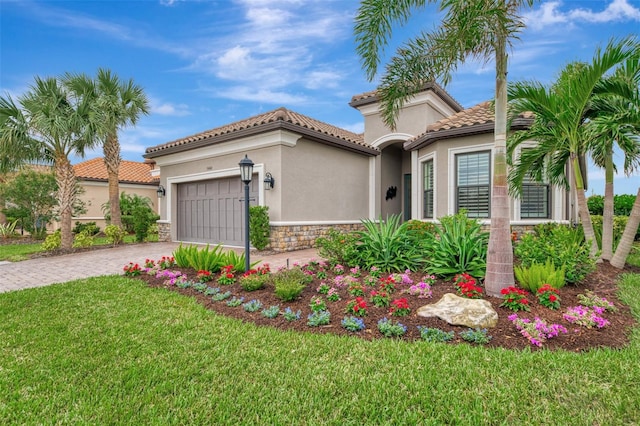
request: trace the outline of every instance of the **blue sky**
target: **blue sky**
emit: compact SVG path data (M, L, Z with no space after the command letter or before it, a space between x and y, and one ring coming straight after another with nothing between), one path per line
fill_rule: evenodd
M151 102L151 115L142 118L137 126L121 133L122 154L125 159L141 161L145 148L219 126L282 106L337 126L357 132L363 131L363 120L359 112L347 105L353 95L375 89L376 82L367 82L354 49L353 20L360 2L354 0L223 0L59 1L0 0L0 93L17 96L25 92L36 76L56 76L68 72L94 74L98 67L109 68L122 78L131 78L144 88ZM568 1L541 1L526 15L528 25L510 55L509 80L535 79L549 83L566 63L576 60L590 60L597 46L605 44L610 38L640 33L640 0ZM494 64L470 63L458 70L447 89L463 106L468 107L494 96ZM409 37L424 29L429 30L440 21L434 5L414 15L408 25L396 30L388 54ZM636 193L640 182L640 173L629 177L619 176L616 180L616 193ZM590 193L603 193L603 172L590 168ZM101 156L100 152L88 153L87 158Z

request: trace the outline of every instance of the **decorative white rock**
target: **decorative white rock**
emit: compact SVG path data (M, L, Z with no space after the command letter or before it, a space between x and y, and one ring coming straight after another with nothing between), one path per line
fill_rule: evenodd
M463 325L472 328L491 328L496 326L498 319L498 315L489 301L478 299L471 299L460 297L451 293L446 293L437 303L423 306L418 309L417 315L423 317L430 317L435 316L446 321L450 324L455 325Z

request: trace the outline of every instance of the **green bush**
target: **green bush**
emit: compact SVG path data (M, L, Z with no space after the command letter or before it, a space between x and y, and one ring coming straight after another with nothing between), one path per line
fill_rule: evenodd
M520 261L521 267L531 267L532 263L544 264L550 259L558 270L564 267L566 281L570 283L577 283L595 269L595 259L590 257L590 245L585 241L583 232L581 227L574 228L564 225L553 224L553 225L546 224L541 226L536 226L534 234L523 234L515 249L515 254Z
M539 288L548 283L552 288L559 289L565 285L565 275L564 266L557 270L551 259L547 259L544 265L534 262L528 267L523 267L515 266L514 269L515 276L520 286L525 289L535 294Z
M273 280L275 288L275 293L277 297L286 302L295 300L299 296L306 286L304 283L306 278L305 274L299 266L291 269L285 269L274 274L273 275Z
M15 229L17 224L17 220L12 221L5 224L0 223L0 238L10 238L16 235Z
M123 243L124 238L127 234L124 229L116 225L106 225L104 232L108 240L111 244L116 245Z
M250 212L249 219L250 223L249 230L249 234L251 245L257 249L262 250L268 246L270 241L270 231L268 210L268 206L250 206Z
M377 222L369 220L363 220L364 231L357 231L360 238L357 250L359 260L358 264L369 269L374 266L384 272L391 272L420 269L424 261L421 252L420 247L416 245L407 228L407 223L401 223L401 215L390 215L385 222L381 220Z
M239 254L232 250L228 250L227 252L223 252L221 260L222 266L231 265L233 266L232 271L236 273L241 272L245 272L245 267L246 259L244 251L243 253ZM260 262L260 260L249 263L251 268Z
M86 231L90 236L94 236L100 232L100 228L96 225L96 222L92 222L82 223L78 221L76 223L75 221L75 226L72 231L75 234L79 234L84 231Z
M327 260L328 264L335 265L339 264L352 267L358 265L357 245L358 241L358 235L354 232L343 232L334 228L330 228L324 236L317 238L315 244L317 248L319 256Z
M94 238L90 231L91 230L86 230L79 233L74 236L73 247L76 248L82 248L91 247L94 242Z
M481 225L477 220L468 218L464 212L454 215L442 217L440 225L436 227L436 238L432 240L433 247L426 259L426 269L432 273L441 277L446 278L465 272L476 278L484 277L486 270L486 259L489 234L481 230Z
M631 212L636 196L628 194L614 195L614 216L629 216ZM587 206L591 215L603 215L604 207L604 197L601 195L593 195L587 198Z
M133 211L133 222L134 230L137 242L142 242L147 240L150 226L158 220L159 216L148 207L146 206L137 206Z
M613 216L613 250L615 250L621 238L629 218L628 216ZM592 215L591 218L597 242L599 247L602 247L602 235L603 217L598 215ZM636 234L636 239L638 238L638 234Z
M42 249L46 251L53 251L59 249L61 246L61 230L56 230L55 232L47 236L42 244Z
M587 198L587 206L589 211L591 215L603 215L604 207L604 197L601 195L593 195Z
M241 287L246 291L253 291L264 288L265 284L269 279L269 275L265 274L250 274L252 275L242 276L239 281Z

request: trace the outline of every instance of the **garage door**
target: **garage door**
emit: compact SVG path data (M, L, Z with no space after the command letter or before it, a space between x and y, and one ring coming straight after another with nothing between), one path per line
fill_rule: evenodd
M244 186L238 177L234 177L187 183L182 183L177 186L177 194L178 210L177 214L178 232L178 240L183 241L242 246L244 242L244 201ZM255 174L250 185L251 206L257 204L258 187L257 176Z

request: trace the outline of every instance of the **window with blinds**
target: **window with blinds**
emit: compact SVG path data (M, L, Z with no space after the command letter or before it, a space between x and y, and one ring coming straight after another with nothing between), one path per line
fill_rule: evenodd
M528 177L524 178L522 188L522 193L520 199L520 216L522 219L531 218L550 218L550 189L549 184L535 182Z
M479 218L490 218L490 151L456 154L456 211L467 210L468 217Z
M423 186L423 218L434 218L434 167L433 160L429 160L423 163L423 179L424 177Z

